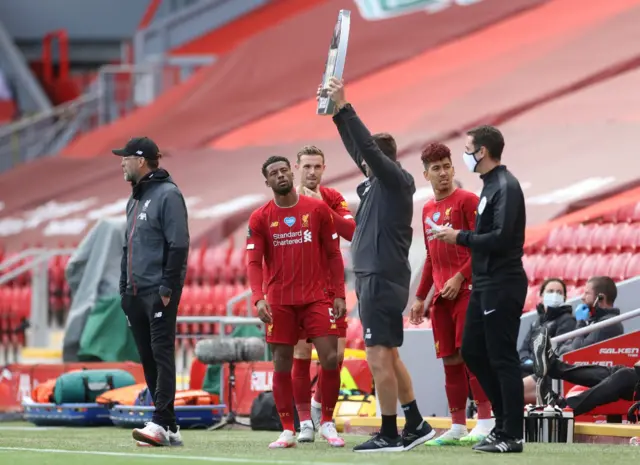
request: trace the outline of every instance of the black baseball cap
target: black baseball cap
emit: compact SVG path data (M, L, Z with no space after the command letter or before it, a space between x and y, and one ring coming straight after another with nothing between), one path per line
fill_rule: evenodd
M116 155L124 157L133 156L137 156L152 160L158 159L159 149L156 143L147 137L137 137L129 140L123 149L113 149L112 153Z

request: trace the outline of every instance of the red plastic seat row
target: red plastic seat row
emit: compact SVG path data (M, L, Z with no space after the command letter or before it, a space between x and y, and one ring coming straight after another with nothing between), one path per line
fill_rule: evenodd
M574 254L570 253L564 254L541 255L543 254L525 256L523 262L528 276L531 283L539 283L549 278L556 277L562 278L567 284L582 285L592 276L600 275L609 276L616 281L628 279L640 275L640 253L627 252L618 254Z
M546 240L540 248L540 252L549 253L576 252L581 253L601 252L605 253L612 252L634 252L640 250L640 223L630 224L593 224L563 226L552 230Z

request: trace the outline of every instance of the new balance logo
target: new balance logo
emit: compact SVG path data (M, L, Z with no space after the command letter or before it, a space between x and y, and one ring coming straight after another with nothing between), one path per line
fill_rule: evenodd
M311 231L307 230L305 230L303 234L303 242L312 242L312 235Z
M157 312L154 314L154 318L161 318L163 314L163 312Z

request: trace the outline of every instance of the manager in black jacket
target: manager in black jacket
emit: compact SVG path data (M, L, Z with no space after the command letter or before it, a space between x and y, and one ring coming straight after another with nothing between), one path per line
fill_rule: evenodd
M468 367L476 376L491 402L496 421L496 429L473 448L485 452L522 452L524 396L517 345L520 322L527 291L527 278L522 262L526 220L524 196L518 180L500 163L505 142L499 130L491 126L481 126L468 132L463 160L469 170L480 174L484 184L477 210L475 231L461 231L445 228L435 235L437 239L471 248L472 265L472 291L467 313L461 351L462 356Z
M152 420L143 429L133 429L133 438L140 442L157 446L182 445L182 441L176 422L174 407L176 384L175 351L175 335L178 306L186 273L190 238L188 228L187 211L183 196L166 170L159 168L160 153L156 144L147 137L131 139L123 149L112 150L122 158L121 164L125 180L132 184L133 190L126 207L127 223L121 268L120 287L123 308L135 340L143 367L146 382L155 406Z

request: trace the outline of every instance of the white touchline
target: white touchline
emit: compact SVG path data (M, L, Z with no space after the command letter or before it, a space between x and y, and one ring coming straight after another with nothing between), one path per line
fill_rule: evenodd
M256 463L282 465L300 465L300 461L290 460L268 459L263 456L255 459L249 458L238 458L212 457L166 454L130 453L121 452L93 451L53 449L25 448L17 447L4 447L0 446L0 451L28 452L85 455L106 456L159 459L188 460L210 462L247 463L251 464ZM354 465L351 463L329 462L310 462L307 460L304 461L318 465Z

